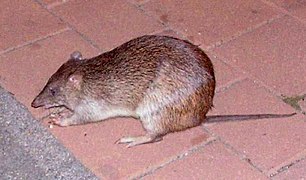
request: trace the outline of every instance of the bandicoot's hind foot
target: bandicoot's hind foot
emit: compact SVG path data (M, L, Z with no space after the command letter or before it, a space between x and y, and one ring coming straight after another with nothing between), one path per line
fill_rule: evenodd
M124 144L122 143L129 144L126 146L127 148L143 144L156 142L162 140L162 137L158 137L149 135L146 135L142 136L132 137L130 136L124 137L120 139L117 141L115 142L118 144Z

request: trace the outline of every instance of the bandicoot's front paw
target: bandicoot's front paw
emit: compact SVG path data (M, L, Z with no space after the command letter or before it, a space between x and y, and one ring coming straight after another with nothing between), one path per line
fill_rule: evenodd
M72 122L71 117L73 116L73 112L72 112L66 108L60 107L62 108L56 108L52 109L51 113L49 117L52 120L49 122L55 125L62 126L68 126L72 124Z
M51 121L52 124L64 127L64 126L68 126L73 124L73 119L72 121L71 117L64 117L59 116L52 118Z
M69 126L69 123L67 122L70 122L65 119L58 118L54 118L52 119L51 120L51 124L57 125L62 127L67 126Z
M60 118L56 117L57 118L53 118L48 122L54 125L59 125L60 127L60 120L61 122Z
M51 109L50 118L67 118L72 116L73 114L73 112L68 109L64 107L56 107Z

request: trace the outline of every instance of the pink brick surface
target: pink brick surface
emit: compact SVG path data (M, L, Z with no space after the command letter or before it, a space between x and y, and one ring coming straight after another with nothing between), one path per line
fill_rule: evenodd
M230 37L237 33L262 22L279 14L277 11L267 6L260 1L254 1L250 0L240 1L237 0L233 1L222 0L222 1L197 0L192 2L186 1L156 0L158 1L150 1L144 4L143 8L158 19L183 33L191 40L196 43L200 43L205 46L211 45L216 42Z
M299 102L299 105L306 115L306 96L304 99ZM306 95L306 94L305 93L305 95Z
M0 3L0 40L0 52L7 49L12 48L15 46L22 45L30 41L41 38L66 28L66 27L61 21L49 14L46 10L41 7L36 3L30 0L25 0L21 1L15 0L1 0Z
M211 131L221 137L222 140L229 144L249 159L252 163L265 172L290 158L299 152L306 148L306 135L305 131L306 127L305 121L305 116L297 115L296 116L287 118L258 120L239 122L217 123L215 125L211 126L206 125ZM263 88L253 84L251 81L243 81L243 82L236 84L226 91L219 93L215 100L215 111L219 114L254 114L271 113L280 114L293 112L293 109L286 105L269 93Z
M67 21L72 25L79 31L88 37L97 44L104 50L109 50L131 39L141 35L153 33L162 29L162 25L152 18L145 15L139 10L135 7L125 1L118 0L110 1L103 1L97 0L87 1L75 0L54 8L53 11Z
M304 7L306 3L302 0L303 1L299 0L267 0L271 2L272 2L278 6L285 9L289 11L292 11L304 8Z
M303 0L268 0L274 3L278 6L284 9L290 13L288 14L290 14L305 21L306 21L306 2Z
M302 19L305 24L306 22L306 4L304 0L304 3L302 7L296 9L291 12L292 15L297 17L301 19L301 21Z
M241 68L252 76L257 78L276 91L286 95L291 95L303 93L306 88L306 67L306 58L305 54L306 42L306 30L305 25L290 17L286 17L276 20L270 24L262 27L252 32L242 36L229 43L225 44L214 51L223 57L225 61L238 67L236 68Z
M244 78L244 75L240 72L237 71L228 65L221 61L211 55L212 56L210 56L213 62L215 72L216 84L216 88L218 92L221 88L224 88L239 79ZM210 55L209 53L208 55Z
M298 0L280 0L210 1L206 0L184 1L156 0L117 0L113 1L93 0L33 0L17 1L1 0L0 9L0 85L14 94L16 98L28 108L38 120L46 111L31 108L29 104L43 87L48 79L69 56L75 50L81 51L85 57L91 57L115 47L135 37L147 34L157 34L168 35L190 40L203 49L213 61L217 83L217 91L214 101L214 107L208 114L221 115L274 113L290 113L296 111L281 100L281 94L290 97L306 94L306 61L305 57L306 41L306 15L305 2ZM207 123L183 132L166 135L163 141L128 149L123 145L113 144L116 140L127 135L139 135L144 133L139 121L129 118L116 118L105 122L64 128L54 127L49 129L62 144L68 148L81 162L99 177L104 179L125 179L142 176L149 179L265 179L274 174L273 179L305 179L306 125L306 116L300 112L296 116L288 118L255 120L251 121ZM306 111L306 102L301 100L299 104L304 112ZM41 123L49 127L46 120Z
M257 113L291 113L295 111L289 105L285 104L282 100L278 98L263 87L254 83L255 82L249 79L246 79L232 86L228 89L223 92L217 94L214 100L215 107L211 110L219 113L217 114L234 114Z
M194 128L183 132L170 134L164 137L164 140L153 144L144 145L131 148L126 148L125 145L119 145L114 143L121 137L131 135L139 135L144 134L140 122L132 119L122 118L118 118L107 121L88 125L63 128L57 127L50 129L52 133L56 135L66 147L67 147L87 166L97 175L102 178L111 179L125 178L135 176L147 170L152 166L157 166L170 160L183 153L193 146L203 143L209 139L209 135L203 132L201 127Z
M269 179L256 170L249 164L242 160L231 151L227 149L224 145L219 142L214 142L200 149L196 152L188 156L174 162L157 171L151 175L144 178L145 179L208 179L214 180L217 179Z

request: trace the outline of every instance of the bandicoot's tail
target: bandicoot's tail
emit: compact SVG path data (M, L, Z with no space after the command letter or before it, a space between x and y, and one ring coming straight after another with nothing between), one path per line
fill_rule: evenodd
M296 115L296 113L293 113L289 114L262 114L244 115L215 115L207 116L206 123L222 122L233 121L253 120L257 119L274 118L278 118L289 117L295 115Z

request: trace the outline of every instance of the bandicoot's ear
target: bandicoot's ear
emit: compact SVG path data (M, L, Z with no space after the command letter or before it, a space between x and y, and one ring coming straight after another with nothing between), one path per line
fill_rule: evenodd
M83 58L81 52L77 51L75 51L70 55L70 59L75 60L83 60Z
M81 87L82 77L82 75L77 74L74 74L70 75L68 79L68 83L72 85L74 87L78 89L82 88Z

